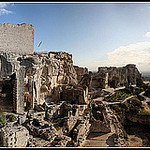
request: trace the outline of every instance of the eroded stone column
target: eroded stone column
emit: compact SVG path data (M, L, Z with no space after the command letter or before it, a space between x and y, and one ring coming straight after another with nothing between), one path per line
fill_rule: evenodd
M22 113L20 114L24 113L24 81L25 73L25 69L24 67L20 67L18 71L17 69L16 76L16 99L15 97L16 102L15 105L16 103L15 109L14 109L16 113Z

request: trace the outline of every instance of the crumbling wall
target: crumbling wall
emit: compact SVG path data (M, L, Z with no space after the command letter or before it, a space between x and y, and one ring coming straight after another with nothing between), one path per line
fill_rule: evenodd
M23 114L24 112L24 81L25 73L25 69L24 67L20 67L20 69L14 74L15 78L13 80L13 111L15 111L17 113Z
M95 73L92 74L92 78L91 87L97 89L102 88L106 89L104 88L108 88L108 79L109 77L107 72L103 71Z
M19 61L18 63L17 59L19 56L20 55L10 52L8 52L7 50L3 52L0 52L0 77L6 77L11 75L16 72L19 67Z
M17 95L16 100L16 112L19 113L24 113L24 82L25 72L25 68L23 67L19 67L21 68L17 71L16 75L17 83L17 90L16 93L17 91L16 95L17 93L16 97Z
M4 127L0 130L0 137L2 144L3 147L26 147L28 142L29 136L29 131L24 127L20 125L16 125L12 123L10 123Z
M123 67L100 67L98 68L98 72L102 72L104 69L107 73L108 71L109 80L109 84L114 80L116 80L117 84L117 86L123 86L127 83L128 84L132 83L130 84L136 84L136 79L141 77L141 75L137 68L136 69L136 65L132 64L129 64Z
M88 68L85 67L85 68L77 66L74 66L75 70L77 74L77 78L78 82L80 82L84 74L88 74Z
M0 24L0 52L5 52L5 51L9 52L13 52L19 54L29 54L33 53L34 49L34 27L31 25L24 23L22 24L16 24L18 25L12 24Z
M91 125L89 120L89 116L85 116L84 120L83 117L81 120L79 119L76 127L73 131L73 138L75 146L78 146L76 147L81 146L82 146L83 142L85 141L88 136L88 135L90 132L90 127Z
M65 86L64 86L62 91L63 95L62 93L62 98L64 101L68 101L73 104L80 104L78 105L83 104L87 104L89 103L88 98L88 87L83 87L85 88L81 87Z
M129 64L123 67L100 67L98 68L98 72L94 74L93 73L93 77L92 80L93 84L92 86L96 87L100 87L104 88L109 87L107 86L114 87L125 86L131 84L136 84L136 80L137 78L141 78L141 74L140 73L136 67L137 66L133 64ZM108 77L107 75L108 73Z

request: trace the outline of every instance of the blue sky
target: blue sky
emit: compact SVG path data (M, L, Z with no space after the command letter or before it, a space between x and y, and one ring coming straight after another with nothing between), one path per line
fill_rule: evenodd
M34 25L35 32L34 47L35 51L42 51L42 49L45 51L64 51L72 54L74 63L76 65L89 68L89 70L97 70L97 67L102 66L122 66L127 64L132 63L136 64L140 71L150 71L150 7L150 3L87 3L79 3L81 4L73 3L71 4L63 3L8 3L0 3L0 23L8 23L17 24L26 23ZM40 48L38 48L38 45L41 40L43 42Z

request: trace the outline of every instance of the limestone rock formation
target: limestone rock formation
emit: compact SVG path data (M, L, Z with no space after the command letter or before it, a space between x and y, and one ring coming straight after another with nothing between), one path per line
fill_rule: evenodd
M29 131L24 127L18 124L14 123L10 123L5 126L6 127L1 128L0 135L1 140L2 142L2 146L7 147L26 147L29 139Z
M92 74L92 87L97 88L108 88L108 86L116 88L117 87L122 86L126 86L132 84L136 84L136 80L137 78L141 78L141 74L140 73L134 64L129 64L123 67L100 67L98 68L98 72Z
M108 88L108 73L104 71L99 71L101 72L93 73L92 76L91 87L95 89L104 88Z
M77 76L78 84L83 87L84 86L88 86L86 87L91 88L91 82L92 78L91 75L92 77L92 72L90 72L89 73L88 68L85 67L85 68L77 66L74 66L75 70L76 70Z
M116 85L117 87L120 86L124 86L126 84L136 84L136 79L141 77L141 75L137 68L136 69L136 65L132 64L129 64L123 67L100 67L98 68L98 72L101 72L105 70L105 72L108 72L108 79L109 77L108 81L110 86L112 82L115 81L116 81Z
M92 104L92 110L91 125L92 123L91 127L90 132L95 132L93 133L97 132L97 133L101 132L106 133L111 131L110 126L110 122L108 118L108 116L106 112L106 108L101 104L95 102L95 103Z
M23 99L23 95L25 95L26 103L26 108L34 108L34 104L42 104L47 96L51 96L52 94L52 89L57 86L62 84L66 84L77 85L78 81L77 80L77 75L75 70L73 66L72 55L69 54L64 52L50 52L46 54L36 54L38 53L27 55L20 55L13 53L1 53L1 68L0 73L1 77L14 76L14 81L16 85L14 83L14 101L17 101L13 104L17 105L18 100L22 101L21 96ZM15 110L16 111L22 113L22 110L17 108L20 106L17 106ZM21 86L24 79L24 83L25 87L20 88L22 87Z
M80 82L84 74L88 74L88 68L85 67L85 68L77 66L74 66L75 70L77 74L77 78L78 82Z

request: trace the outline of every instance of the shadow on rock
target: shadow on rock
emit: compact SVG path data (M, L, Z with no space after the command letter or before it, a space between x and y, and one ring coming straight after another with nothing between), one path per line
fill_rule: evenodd
M90 139L101 136L105 134L108 134L106 133L101 133L103 132L97 133L98 132L93 132L89 134L87 138L88 139Z
M106 141L106 144L110 146L107 147L116 147L114 142L114 138L116 138L116 134L112 134L111 137L110 135Z

